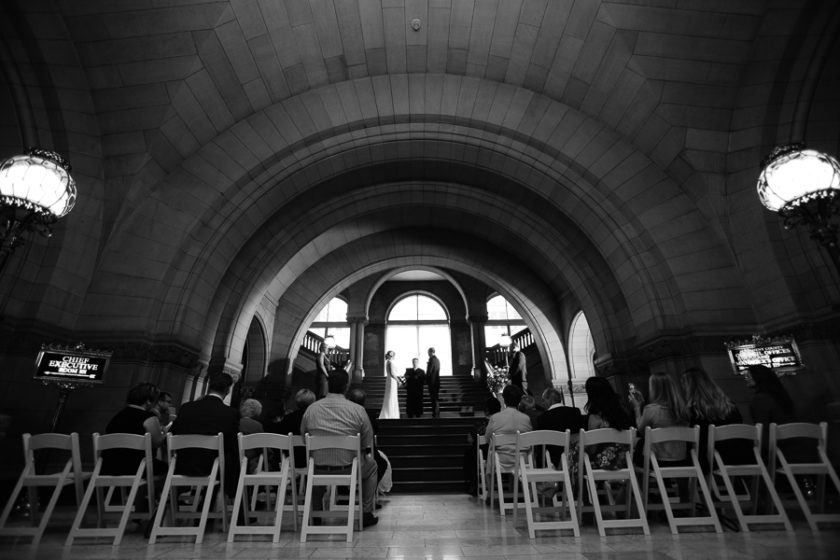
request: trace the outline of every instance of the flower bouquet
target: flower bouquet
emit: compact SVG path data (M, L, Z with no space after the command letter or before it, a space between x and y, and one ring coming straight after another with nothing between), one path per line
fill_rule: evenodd
M509 368L506 366L493 367L488 365L488 369L486 382L489 389L493 394L497 394L510 382L509 373Z

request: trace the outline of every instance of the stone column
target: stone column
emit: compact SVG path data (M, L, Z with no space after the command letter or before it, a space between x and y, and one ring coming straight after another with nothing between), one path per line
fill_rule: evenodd
M347 320L350 325L350 355L352 362L352 368L351 383L361 383L364 375L363 359L364 351L365 327L367 323L367 317L361 316L348 316Z
M474 379L483 381L485 376L484 365L486 348L485 331L485 326L488 319L487 314L479 315L472 314L468 316L472 336L473 364L472 374Z

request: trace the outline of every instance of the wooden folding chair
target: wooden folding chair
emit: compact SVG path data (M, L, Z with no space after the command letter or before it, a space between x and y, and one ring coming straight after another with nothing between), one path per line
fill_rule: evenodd
M306 479L306 487L301 535L301 542L305 542L309 534L344 534L347 542L352 542L354 518L358 520L358 530L362 530L363 519L362 502L362 457L359 434L353 436L345 435L341 436L315 435L306 434L305 439L307 448L308 468ZM313 490L314 486L326 486L334 494L338 487L349 487L348 502L346 509L346 523L338 526L324 524L326 520L344 515L344 510L319 510L313 507ZM313 453L326 449L351 451L354 455L350 465L336 466L316 466ZM320 520L320 525L313 525L313 518Z
M68 485L74 485L77 506L81 503L83 495L83 481L87 475L82 471L80 455L78 433L68 434L49 433L34 435L26 433L22 436L25 464L22 472L0 517L0 536L32 536L32 545L37 546L52 515L61 492ZM11 512L24 488L28 490L32 526L7 526ZM59 472L39 473L44 468L36 468L36 452L50 453L56 451L69 452L69 457ZM52 488L52 492L38 522L39 501L37 489L43 487Z
M207 522L211 515L210 510L215 498L219 499L223 531L227 529L227 506L224 491L224 448L223 433L211 436L190 434L179 435L167 434L167 444L169 460L169 467L150 535L149 543L154 545L159 536L194 536L196 545L202 543ZM203 449L217 452L208 475L192 475L176 474L178 458L178 452L185 449ZM183 508L178 503L179 490L188 488L192 493L192 504ZM178 519L191 520L198 520L198 525L190 527L177 525ZM171 526L162 526L166 510L170 510ZM203 501L201 512L197 509L203 493Z
M583 511L584 482L588 491L600 536L605 538L607 529L640 527L645 535L649 536L650 532L641 492L632 461L633 451L636 441L636 429L620 430L609 428L602 428L589 431L581 430L579 436L578 449L579 469L579 510ZM605 468L593 464L586 447L604 445L615 446L619 449L623 448L624 466L620 468ZM612 495L608 489L606 493L608 505L601 504L598 482L611 483L621 483L625 486L624 497L624 504L616 504ZM618 513L623 510L626 518L604 519L604 511ZM631 517L634 505L638 514L636 518Z
M723 505L730 504L737 518L740 529L744 532L750 532L750 525L765 524L783 524L786 530L791 531L792 527L761 455L762 425L732 424L721 426L710 425L708 435L708 464L712 465L710 476L710 487ZM735 441L750 448L753 454L753 462L748 464L727 464L724 457L717 448L717 444ZM758 513L762 505L760 493L762 482L776 513ZM744 506L751 506L752 513L744 514Z
M514 482L521 479L529 536L533 539L537 530L556 530L571 529L576 537L580 537L580 530L574 495L572 488L572 476L568 460L568 448L571 438L569 429L564 432L552 430L537 430L525 433L517 432L515 442L516 456L518 461L514 469ZM545 507L539 506L536 488L538 483L562 484L562 502L557 503L556 494L551 497L552 505ZM566 520L537 521L534 516L546 514L568 516ZM538 448L542 451L545 466L537 466L533 460ZM551 456L548 451L548 447L564 447L559 457ZM518 485L515 484L513 503L518 503ZM514 508L514 523L518 511ZM550 460L556 460L556 466Z
M518 489L519 480L516 476L518 457L513 456L514 464L509 466L503 465L499 450L500 446L508 446L515 450L517 434L508 434L496 433L490 435L490 446L488 452L488 459L490 466L488 475L490 482L489 497L492 503L498 490L498 501L500 514L505 517L507 509L515 511L517 507L524 507L525 501L518 501ZM509 474L512 478L512 490L507 494L504 489L503 474ZM509 501L505 498L509 498L517 501Z
M270 433L261 433L246 435L239 433L238 438L239 444L240 474L234 500L227 542L232 543L237 535L271 535L274 543L279 542L287 490L291 490L291 504L293 508L293 526L297 531L297 494L293 472L293 446L290 436ZM251 450L260 450L261 454L256 473L247 474L248 461L247 452ZM269 449L275 451L281 458L280 471L267 470L268 466ZM265 511L257 511L254 501L249 499L249 490L255 500L261 487L265 490ZM276 490L275 507L272 520L269 498L272 488ZM259 525L252 525L248 522L252 516L263 522ZM241 508L245 525L239 525L237 520ZM264 524L267 519L272 522L268 525Z
M154 512L155 487L152 466L152 450L151 435L147 433L143 435L123 433L101 435L95 432L92 437L95 467L65 543L65 546L71 546L74 540L80 538L88 538L111 537L113 546L119 546L130 518L149 520ZM102 453L107 450L132 451L141 452L143 456L134 473L122 475L110 475L102 474L103 460ZM97 514L97 527L82 527L89 505L96 494ZM145 510L140 513L135 504L139 489L146 487ZM104 527L105 519L108 514L118 514L118 522L116 527ZM119 490L119 503L115 503L117 491Z
M769 450L776 469L784 473L798 503L812 531L818 531L820 524L833 524L840 523L840 513L825 513L826 497L826 477L830 480L836 492L840 495L840 479L828 459L826 450L827 440L827 422L818 424L808 423L793 423L778 425L773 422L770 426L770 441ZM803 440L810 440L807 446L809 451L814 451L814 460L793 462L793 458L786 455L779 444L785 441L794 439ZM816 476L816 481L812 506L803 493L796 478L798 476Z
M655 479L672 534L678 534L680 527L691 526L713 526L717 533L722 533L722 528L714 506L708 485L699 463L698 455L700 432L699 426L692 427L646 428L644 448L645 464L645 499L647 499L649 478L651 473ZM682 441L688 445L688 466L670 466L660 465L652 445L671 441ZM677 505L672 504L672 499L669 495L666 483L666 479L688 479L691 485L691 493L688 503L679 504L679 497L676 498ZM697 491L699 485L705 507L708 511L708 515L695 515ZM686 509L690 515L675 517L674 509Z

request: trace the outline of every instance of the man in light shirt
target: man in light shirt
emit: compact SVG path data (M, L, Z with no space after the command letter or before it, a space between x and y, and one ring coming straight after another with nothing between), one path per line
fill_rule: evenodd
M378 518L374 515L375 499L377 483L377 465L371 454L373 443L373 430L367 414L363 407L344 398L350 376L342 369L333 369L328 376L328 394L308 407L301 422L301 433L313 435L360 435L360 443L363 453L361 468L362 484L363 526L367 527L378 523ZM350 450L325 450L314 451L316 473L321 474L340 471L344 468L349 472L354 455ZM326 489L322 486L313 488L313 503L319 504Z

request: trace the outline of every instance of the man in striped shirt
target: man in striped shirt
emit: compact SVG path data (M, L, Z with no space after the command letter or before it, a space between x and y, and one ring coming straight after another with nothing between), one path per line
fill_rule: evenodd
M378 523L378 518L373 514L377 481L377 465L370 451L373 445L373 432L369 418L363 407L346 399L344 395L348 386L349 376L344 369L333 369L328 376L328 395L307 407L301 422L301 433L315 435L360 435L360 442L363 453L363 458L361 467L362 483L363 526L367 527ZM317 472L335 471L337 467L347 467L348 472L354 456L349 450L318 450L313 453ZM317 486L313 491L313 503L319 504L326 488Z

